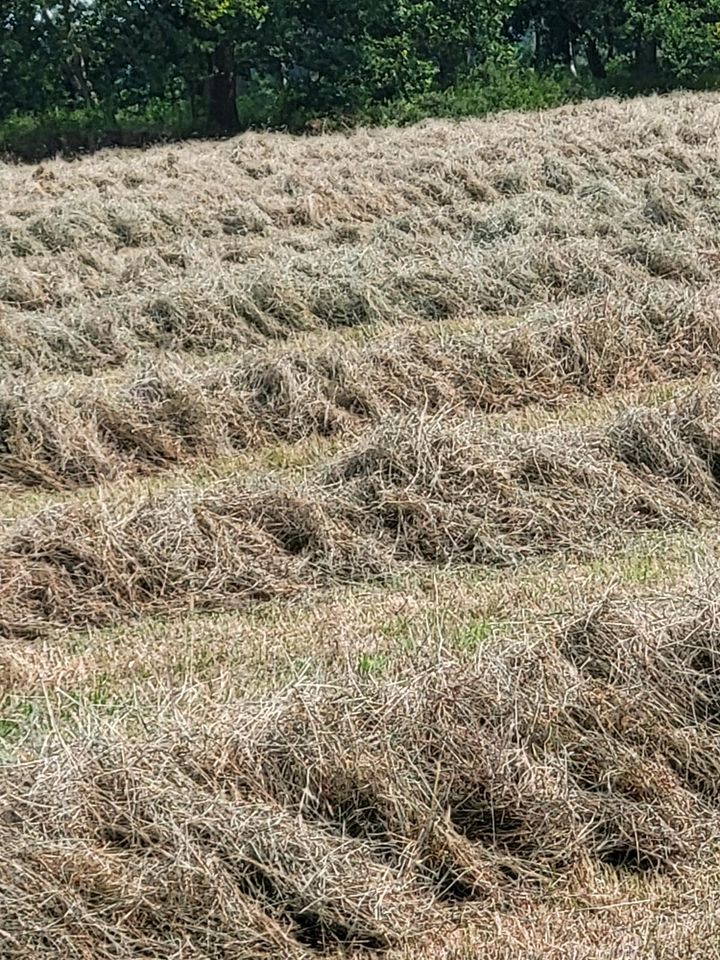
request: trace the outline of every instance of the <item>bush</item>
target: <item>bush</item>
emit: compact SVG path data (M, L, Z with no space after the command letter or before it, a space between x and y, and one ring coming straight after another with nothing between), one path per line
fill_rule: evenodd
M280 87L272 76L257 75L237 99L241 128L282 129L292 132L305 132L322 124L323 129L346 128L358 124L370 125L411 124L430 117L466 118L479 117L503 110L537 110L604 95L632 96L639 93L666 92L677 87L679 79L666 68L640 76L629 57L618 57L609 63L606 80L595 80L586 72L575 78L565 68L557 67L541 72L522 64L513 53L508 53L449 87L379 102L366 99L365 105L323 110L309 98L303 99L293 87ZM38 115L14 114L0 123L0 152L21 160L35 161L57 153L71 155L90 151L105 146L138 146L160 140L175 140L204 134L206 118L203 109L195 110L191 101L178 99L154 99L141 106L103 105L72 110L59 108ZM692 88L717 88L719 76L708 70L685 85Z
M40 114L12 115L0 124L0 152L21 160L35 161L57 153L70 155L92 151L103 146L136 146L162 139L178 139L192 135L198 127L188 103L154 100L143 107L116 109L109 105L71 110L60 108Z
M502 110L532 110L548 108L596 95L595 88L588 82L571 77L566 72L557 70L543 75L514 63L496 64L444 90L433 92L407 100L399 100L367 108L362 119L372 123L412 123L431 116L462 118L485 115Z

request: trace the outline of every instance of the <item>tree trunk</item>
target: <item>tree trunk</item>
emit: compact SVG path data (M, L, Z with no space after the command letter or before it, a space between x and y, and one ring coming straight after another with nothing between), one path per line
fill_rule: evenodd
M208 132L214 135L224 135L236 133L240 126L236 100L236 70L234 46L231 41L223 39L219 41L210 56L210 74L208 86Z
M610 16L606 16L604 19L604 33L607 49L607 54L606 63L612 62L616 55L616 41L614 29L614 24Z
M540 71L544 68L546 61L545 26L542 18L539 20L535 20L532 25L533 35L533 45L532 49L533 61L535 70Z
M593 36L587 35L585 44L588 66L592 76L596 79L605 79L607 75L606 68L596 42Z
M84 58L82 54L78 49L74 49L67 58L64 66L67 79L69 84L86 106L95 105L98 101L97 96L88 78Z
M73 36L73 13L69 0L63 0L61 6L62 18L56 19L50 16L47 8L43 7L42 14L45 24L50 30L59 32L61 43L65 53L62 69L65 80L74 95L83 101L86 106L97 104L98 98L89 79L83 54L81 50L75 43Z
M563 63L573 76L577 76L577 69L574 42L578 32L573 23L564 16L559 16L550 27L555 57Z
M571 31L568 29L567 34L565 56L566 63L573 77L577 77L577 70L575 52L573 39Z
M638 71L644 74L655 75L658 70L658 44L656 38L647 38L640 36L636 39L635 60Z

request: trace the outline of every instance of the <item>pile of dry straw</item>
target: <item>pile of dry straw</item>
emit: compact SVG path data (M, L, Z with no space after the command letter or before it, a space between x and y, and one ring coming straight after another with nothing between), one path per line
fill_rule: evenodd
M302 684L262 702L234 705L217 723L135 744L112 738L68 743L31 763L10 765L0 775L0 907L4 956L17 960L63 957L307 957L318 951L406 944L455 920L460 904L472 904L482 923L490 910L515 911L563 891L578 904L604 870L653 873L701 867L719 838L720 726L720 610L715 599L704 596L647 610L607 599L530 649L526 643L488 644L472 667L447 661L395 683L343 677L335 687Z
M608 428L579 428L573 431L487 432L480 420L475 431L466 418L453 428L446 418L392 421L378 428L335 461L300 483L228 481L208 490L185 489L138 499L99 499L53 507L15 524L0 542L0 635L34 636L57 626L114 623L133 616L199 608L216 609L247 601L291 595L314 584L381 576L413 561L514 565L526 558L560 550L577 554L634 532L700 526L716 512L720 495L720 425L717 386L656 407L629 411Z

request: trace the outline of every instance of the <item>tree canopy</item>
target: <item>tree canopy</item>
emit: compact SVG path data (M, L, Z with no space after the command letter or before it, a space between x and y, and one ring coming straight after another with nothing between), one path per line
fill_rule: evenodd
M720 0L354 0L127 0L5 0L0 9L0 120L14 115L100 107L107 113L144 108L155 102L189 104L198 123L211 133L233 132L241 125L237 102L244 97L266 98L276 122L290 124L295 116L352 115L368 105L432 94L512 60L539 74L555 70L605 83L610 75L640 86L704 83L720 74Z

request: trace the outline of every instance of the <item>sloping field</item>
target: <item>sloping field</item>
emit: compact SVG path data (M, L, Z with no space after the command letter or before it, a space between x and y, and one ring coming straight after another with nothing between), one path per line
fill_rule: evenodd
M720 94L685 95L581 105L548 113L308 138L253 133L229 142L106 152L77 161L0 167L0 751L0 958L11 960L197 960L385 956L390 960L716 958L720 950L720 617L717 582L720 518Z
M717 196L717 95L572 107L544 115L510 116L487 122L430 122L408 130L294 140L278 135L248 135L229 145L192 145L130 153L109 151L78 163L53 162L37 167L5 167L0 175L4 206L0 228L2 328L1 371L94 372L169 349L194 356L290 338L299 331L343 330L469 317L500 317L578 297L606 294L667 278L699 286L717 274L720 203Z

